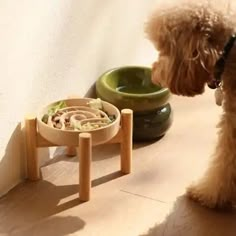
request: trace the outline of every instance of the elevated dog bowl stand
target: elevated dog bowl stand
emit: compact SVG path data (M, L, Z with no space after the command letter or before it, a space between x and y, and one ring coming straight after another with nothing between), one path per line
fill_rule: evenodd
M74 146L67 147L67 156L72 156L78 153L79 161L79 197L81 201L90 201L91 183L91 174L90 174L92 155L92 147L93 145L91 135L90 133L79 133L79 138L78 147L72 147ZM36 117L26 117L25 120L26 149L27 159L27 170L28 174L27 176L29 180L35 181L40 179L40 168L39 168L37 151L38 148L47 147L54 147L59 145L54 144L50 142L46 139L41 136L37 129L37 121ZM132 134L133 118L133 114L132 110L128 109L123 109L121 112L121 121L119 130L115 136L110 140L106 143L120 143L120 168L122 173L127 174L131 173L132 151Z

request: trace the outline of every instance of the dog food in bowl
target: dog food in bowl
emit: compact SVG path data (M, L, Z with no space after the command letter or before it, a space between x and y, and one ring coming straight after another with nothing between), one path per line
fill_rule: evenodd
M40 135L45 139L53 144L63 146L79 146L79 137L80 133L87 132L91 134L92 138L92 144L95 145L105 143L114 137L118 132L120 128L120 112L117 107L109 103L99 99L87 98L71 98L62 100L51 103L44 107L38 112L37 119L37 128Z
M48 109L47 113L43 115L42 120L45 123L49 126L58 129L63 130L86 131L90 131L104 127L111 123L116 119L115 115L109 115L103 108L102 103L100 99L95 99L97 100L92 100L87 103L87 106L82 105L76 106L68 106L63 100L55 104Z

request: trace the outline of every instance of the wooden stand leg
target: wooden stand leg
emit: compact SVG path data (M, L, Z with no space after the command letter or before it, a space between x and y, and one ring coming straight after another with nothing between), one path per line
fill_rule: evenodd
M38 160L37 149L37 137L36 118L34 117L29 117L25 119L25 125L26 145L27 165L27 173L28 179L33 180L38 180L40 177Z
M123 109L121 112L121 131L122 129L121 136L121 170L124 174L128 174L131 172L132 152L132 146L133 142L132 138L133 132L133 114L132 110L128 109Z
M92 147L91 134L87 133L81 133L79 136L79 195L81 201L89 201L90 197L91 182L90 175L91 160L92 152Z
M73 157L77 155L77 152L76 147L72 146L68 146L66 150L66 156L69 157Z

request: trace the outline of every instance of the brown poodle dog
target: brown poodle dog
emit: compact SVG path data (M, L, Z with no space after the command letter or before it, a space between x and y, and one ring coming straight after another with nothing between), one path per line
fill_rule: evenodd
M206 83L211 88L216 88L218 93L217 99L217 103L221 103L224 111L220 122L218 126L219 130L219 135L217 147L211 163L204 176L198 183L194 184L187 189L187 195L191 198L210 208L224 208L232 205L235 199L236 185L236 46L234 32L235 34L235 22L232 21L236 18L215 9L211 6L206 4L201 4L185 3L187 4L159 9L153 13L146 25L146 30L148 37L152 42L159 53L159 58L153 65L152 79L154 83L159 83L164 86L169 88L172 93L185 96L192 96L204 93Z

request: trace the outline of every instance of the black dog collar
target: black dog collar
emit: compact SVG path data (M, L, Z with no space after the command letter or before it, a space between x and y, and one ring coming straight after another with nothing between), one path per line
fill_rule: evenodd
M226 60L230 52L234 45L236 39L236 35L234 33L230 38L226 45L225 46L223 52L221 56L217 61L214 68L214 77L213 81L211 81L208 85L209 88L214 89L220 86L221 82L222 82L222 78L221 78L224 71L225 65Z

